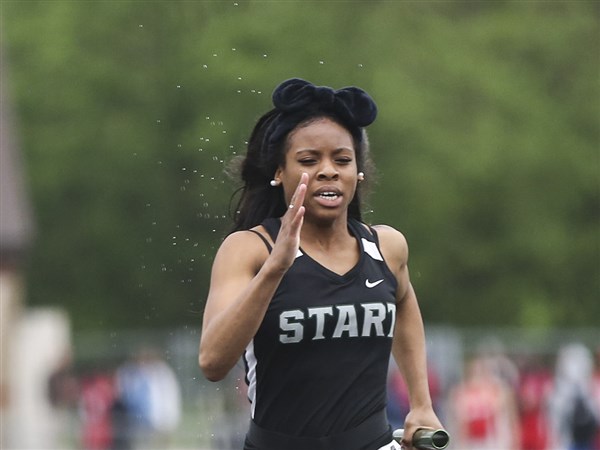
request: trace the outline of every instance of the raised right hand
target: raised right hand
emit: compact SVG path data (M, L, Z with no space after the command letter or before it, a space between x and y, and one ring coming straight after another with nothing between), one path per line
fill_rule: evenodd
M294 261L300 246L300 233L304 218L305 208L303 204L306 193L308 181L308 173L303 173L292 197L287 210L281 219L281 227L270 257L274 266L283 271L287 271Z

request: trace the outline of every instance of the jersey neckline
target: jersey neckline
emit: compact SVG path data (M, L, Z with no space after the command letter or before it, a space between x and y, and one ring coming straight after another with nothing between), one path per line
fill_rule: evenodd
M347 227L358 246L359 256L358 260L355 265L342 275L330 269L312 257L300 245L299 249L302 254L302 256L306 258L319 268L330 278L335 282L342 284L350 281L355 278L358 271L359 271L363 264L365 256L365 251L362 240L364 236L358 231L357 227L362 225L356 219L348 218Z

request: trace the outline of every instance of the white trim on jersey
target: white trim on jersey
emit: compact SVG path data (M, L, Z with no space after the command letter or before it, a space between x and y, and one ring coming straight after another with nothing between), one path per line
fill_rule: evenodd
M379 448L378 450L402 450L403 448L400 444L393 440L393 441Z
M361 239L365 253L366 253L374 259L374 260L383 261L383 258L376 244L376 243L370 241L364 238L361 238Z
M255 411L256 405L256 388L257 382L256 371L257 361L256 357L254 353L254 340L251 340L246 348L245 353L245 357L248 369L247 371L248 387L248 397L251 403L251 417L254 418Z

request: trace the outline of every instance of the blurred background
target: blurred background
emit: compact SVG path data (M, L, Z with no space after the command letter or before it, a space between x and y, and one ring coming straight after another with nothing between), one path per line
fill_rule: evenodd
M224 172L231 158L244 152L245 142L257 118L271 106L270 93L281 80L295 76L337 88L355 84L369 91L379 105L379 118L369 129L373 157L380 172L365 215L369 223L387 223L405 232L411 249L411 275L426 323L432 387L437 410L454 437L452 449L538 450L600 448L596 424L600 421L600 27L600 3L583 1L496 2L306 1L1 1L1 45L1 321L1 449L239 449L249 419L242 365L220 384L204 381L197 365L198 340L212 257L231 224L229 199L237 186ZM404 386L394 370L390 370L390 419L399 427L406 411ZM573 414L591 419L575 428ZM575 400L581 390L586 402Z

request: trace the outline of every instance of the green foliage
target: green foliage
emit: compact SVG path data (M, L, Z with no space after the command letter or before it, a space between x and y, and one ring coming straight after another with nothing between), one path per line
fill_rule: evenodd
M256 118L270 107L270 91L283 79L294 76L337 87L355 84L367 89L377 100L381 113L370 134L374 157L381 171L368 219L397 227L405 233L411 247L411 274L427 321L463 325L597 325L600 314L599 157L599 8L594 2L137 2L3 1L1 8L10 83L37 216L38 236L28 269L28 297L32 304L61 304L70 310L77 328L199 324L213 255L229 225L227 203L235 187L222 171L231 157L244 151L244 142Z

